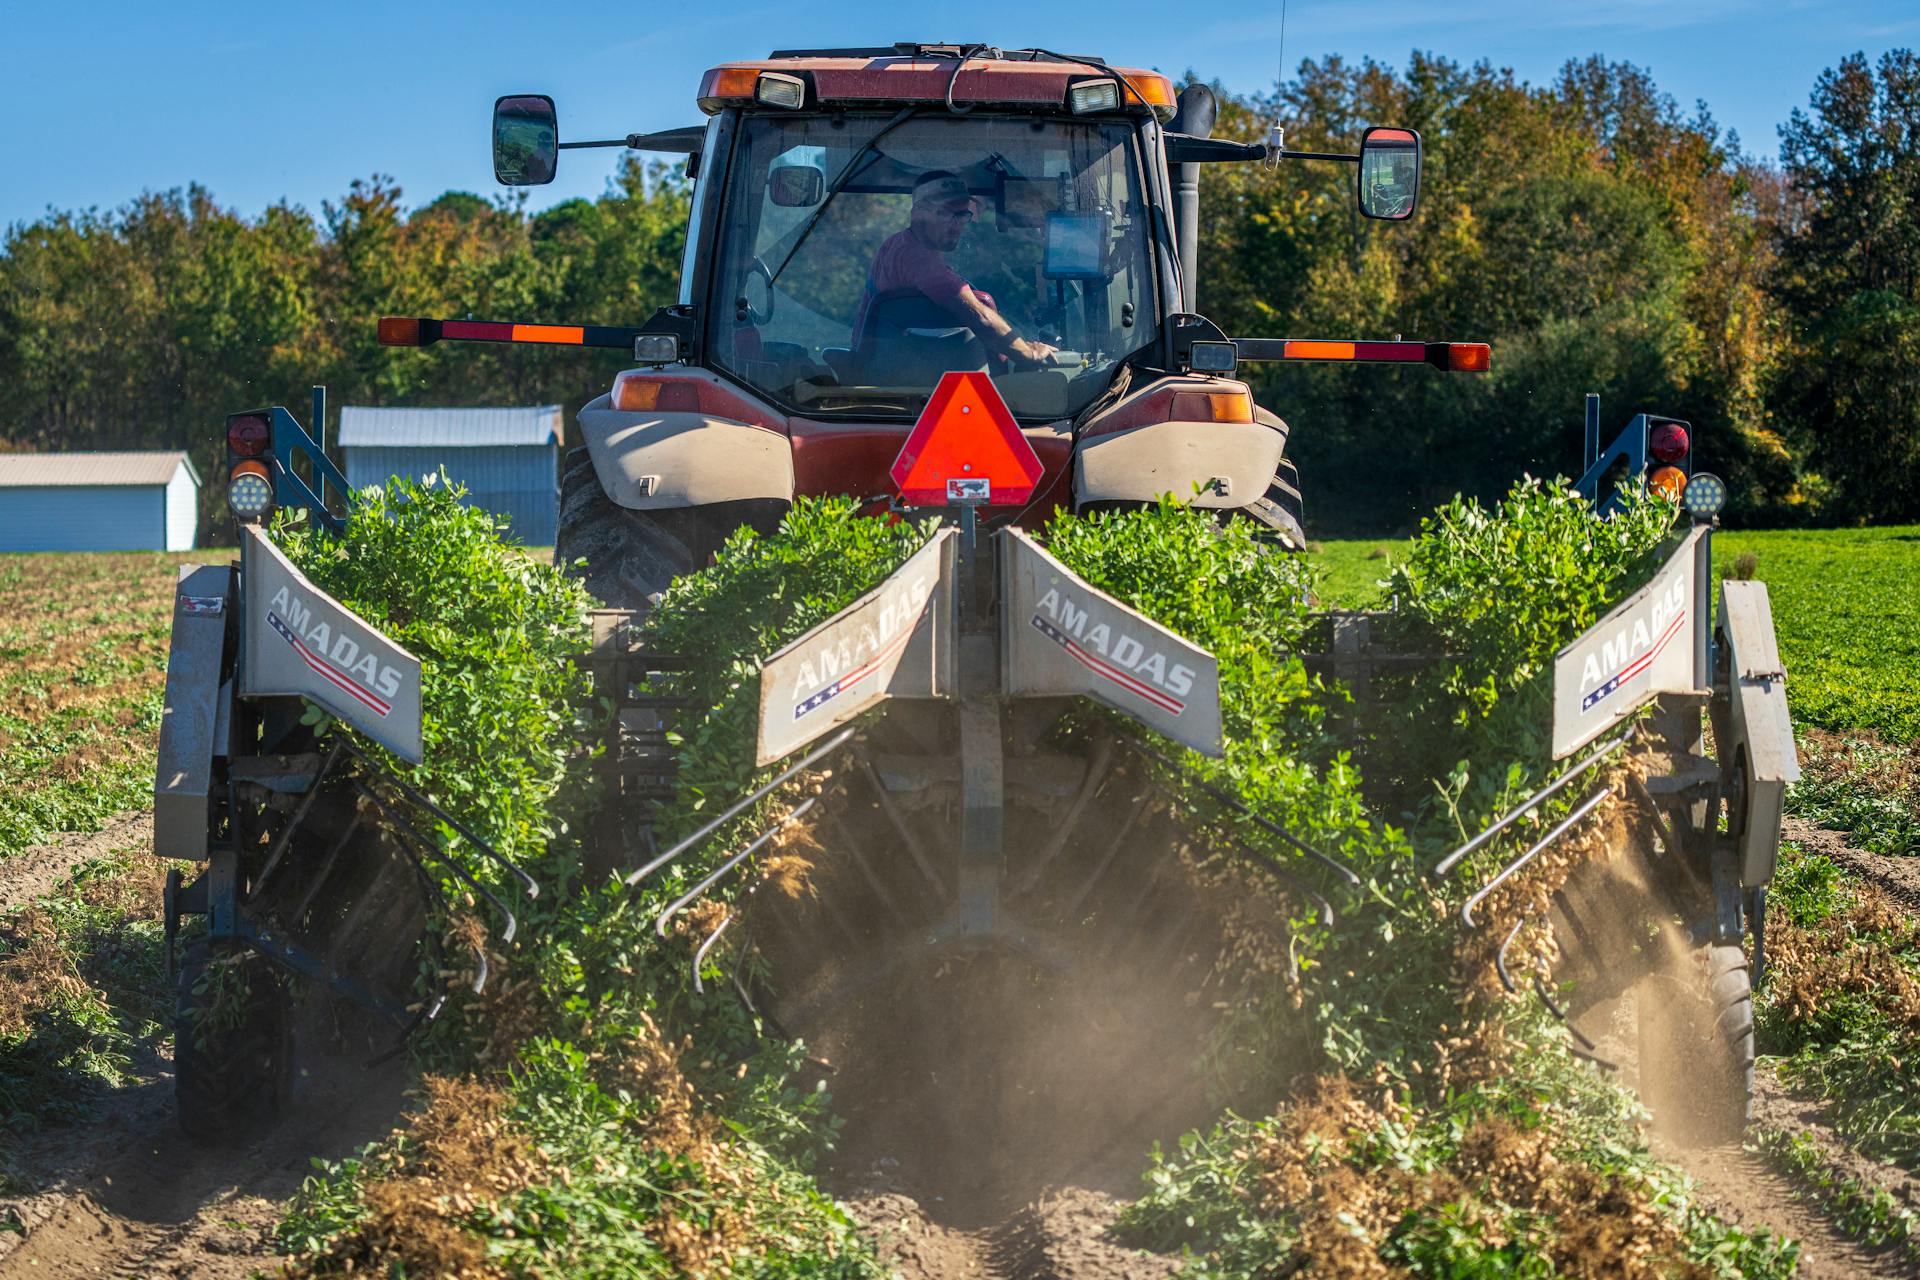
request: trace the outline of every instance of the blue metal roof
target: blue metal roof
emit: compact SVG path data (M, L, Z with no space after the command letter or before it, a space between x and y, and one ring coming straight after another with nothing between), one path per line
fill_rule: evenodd
M517 408L382 408L343 406L336 443L344 449L359 446L397 447L418 446L462 447L559 445L564 437L560 405Z

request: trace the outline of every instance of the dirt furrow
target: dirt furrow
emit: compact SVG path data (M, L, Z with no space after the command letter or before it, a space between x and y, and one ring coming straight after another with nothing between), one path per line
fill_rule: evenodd
M1163 1280L1178 1271L1181 1258L1131 1250L1107 1238L1122 1206L1111 1195L1083 1188L1067 1187L1048 1192L993 1226L970 1230L943 1225L910 1195L895 1191L869 1193L849 1200L847 1206L877 1239L884 1262L903 1280Z
M1803 819L1788 816L1783 821L1783 837L1798 844L1807 852L1822 855L1851 872L1873 883L1909 910L1920 912L1920 859L1877 854L1852 846L1845 834L1820 827Z
M74 867L117 849L132 846L149 849L153 838L152 811L126 811L108 820L99 832L70 834L48 844L28 848L16 856L0 859L0 915L19 908L52 891Z
M389 1133L402 1106L405 1070L396 1063L371 1073L354 1061L313 1057L280 1124L262 1135L241 1143L191 1143L178 1128L163 1063L146 1084L111 1097L100 1122L84 1131L51 1131L25 1143L12 1162L45 1189L0 1204L0 1217L17 1223L24 1233L0 1235L0 1278L114 1275L185 1277L210 1280L244 1277L274 1264L273 1229L316 1158L338 1159Z

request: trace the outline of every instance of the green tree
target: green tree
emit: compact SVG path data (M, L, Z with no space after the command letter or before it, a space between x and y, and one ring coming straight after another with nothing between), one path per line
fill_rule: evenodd
M1911 519L1920 516L1920 323L1920 59L1910 50L1893 50L1873 68L1857 53L1818 78L1807 112L1796 110L1781 131L1783 165L1793 198L1783 221L1775 290L1787 313L1793 345L1774 385L1772 404L1814 469L1823 514L1853 521Z

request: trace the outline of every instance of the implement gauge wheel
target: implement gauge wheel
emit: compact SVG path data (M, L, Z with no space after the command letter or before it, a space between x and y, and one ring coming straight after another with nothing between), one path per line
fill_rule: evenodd
M1754 1080L1755 1048L1752 994L1746 956L1738 945L1710 945L1693 949L1679 973L1654 974L1639 991L1640 1093L1661 1131L1687 1142L1715 1144L1740 1141L1750 1120Z
M203 938L190 946L184 954L176 990L175 1025L175 1090L179 1120L188 1137L198 1142L217 1143L239 1140L269 1123L283 1106L290 1091L293 1049L287 994L283 978L265 958L236 944L214 944Z

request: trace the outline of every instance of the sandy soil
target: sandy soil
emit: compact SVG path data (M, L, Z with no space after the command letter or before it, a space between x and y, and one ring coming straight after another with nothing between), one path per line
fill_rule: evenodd
M1911 1276L1914 1268L1896 1253L1868 1248L1838 1228L1793 1179L1777 1171L1767 1157L1740 1144L1695 1145L1662 1131L1657 1122L1649 1135L1655 1153L1686 1171L1698 1182L1703 1204L1729 1223L1752 1229L1764 1227L1799 1240L1802 1251L1798 1275L1814 1280ZM1903 1203L1920 1208L1920 1181L1895 1167L1852 1153L1834 1133L1820 1102L1791 1095L1773 1073L1773 1059L1762 1056L1756 1068L1753 1124L1812 1137L1853 1177L1886 1189ZM1899 901L1920 911L1920 863L1874 855L1848 845L1844 836L1789 817L1783 833L1810 851L1822 853L1883 888ZM1595 1009L1581 1025L1599 1044L1601 1055L1619 1064L1622 1083L1638 1088L1638 1033L1632 998Z
M1800 1241L1801 1259L1796 1275L1811 1280L1851 1280L1862 1277L1909 1277L1913 1267L1895 1253L1870 1249L1838 1229L1816 1203L1804 1197L1793 1180L1779 1173L1765 1156L1738 1145L1687 1148L1673 1146L1654 1133L1654 1152L1682 1167L1698 1181L1703 1203L1725 1221L1748 1228L1766 1227ZM1774 1077L1767 1059L1763 1057L1756 1075L1755 1121L1798 1132L1811 1132L1836 1151L1841 1146L1824 1125L1817 1110L1788 1096ZM1887 1167L1862 1161L1884 1185L1889 1180Z
M15 857L0 860L0 915L50 892L72 868L88 860L128 846L150 847L153 836L152 814L148 811L127 811L108 820L99 832L67 834L49 844L28 848Z
M1823 855L1851 872L1871 881L1906 908L1920 912L1920 859L1880 855L1850 845L1844 834L1819 827L1802 819L1789 817L1783 821L1783 834L1808 852Z
M270 1234L316 1157L337 1159L388 1133L404 1102L405 1067L395 1063L369 1073L358 1058L333 1057L304 1047L321 1039L313 1034L302 1043L301 1068L288 1109L276 1127L253 1138L224 1145L198 1145L184 1137L175 1118L170 1062L156 1055L133 1064L138 1083L105 1096L96 1120L84 1127L57 1127L8 1141L0 1157L18 1193L1 1198L0 1277L157 1276L225 1280L276 1266ZM22 905L52 888L71 866L112 849L151 840L151 815L140 813L119 816L97 834L70 837L0 863L0 911Z

